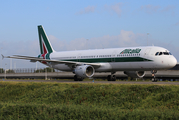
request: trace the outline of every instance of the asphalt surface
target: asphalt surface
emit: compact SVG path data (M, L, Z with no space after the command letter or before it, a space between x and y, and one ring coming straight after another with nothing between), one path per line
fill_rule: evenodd
M152 84L161 85L165 84L172 85L179 85L179 82L171 82L173 81L169 82L171 81L164 82L158 81L159 82L144 81L92 81L94 80L88 81L81 81L65 80L5 80L1 79L0 81L16 82L50 82L65 83L93 83L108 84Z

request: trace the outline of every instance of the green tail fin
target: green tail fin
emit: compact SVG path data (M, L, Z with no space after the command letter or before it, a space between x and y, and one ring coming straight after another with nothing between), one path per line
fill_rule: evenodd
M50 43L50 41L49 41L47 36L41 24L40 26L39 24L38 29L39 38L40 50L41 54L52 53L54 51Z

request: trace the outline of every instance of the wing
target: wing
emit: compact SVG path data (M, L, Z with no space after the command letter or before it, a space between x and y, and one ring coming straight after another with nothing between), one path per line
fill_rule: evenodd
M67 61L56 60L46 59L36 57L26 56L15 55L11 56L3 56L2 54L2 58L8 58L21 59L30 60L32 62L37 62L35 61L43 62L41 61L49 62L57 64L62 64L71 65L69 66L74 65L82 65L83 64L90 65L96 68L96 67L100 67L101 66L100 63L89 63L81 62Z

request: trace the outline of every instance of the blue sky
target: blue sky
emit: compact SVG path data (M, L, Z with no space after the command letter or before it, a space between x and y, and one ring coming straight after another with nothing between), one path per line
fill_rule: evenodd
M0 39L0 53L6 55L11 55L15 54L24 55L37 56L39 53L39 49L37 29L37 25L43 25L44 28L50 40L52 45L56 51L72 50L79 49L89 49L121 47L134 46L139 46L152 45L164 47L170 50L179 61L178 47L179 43L179 0L136 0L138 1L130 0L96 0L84 1L78 0L72 1L66 0L33 0L29 1L17 0L6 0L8 1L0 0ZM35 68L36 64L21 60L12 60L11 68ZM1 62L0 66L5 67L5 63L7 68L10 68L10 59L5 59ZM38 64L40 68L45 66ZM149 33L148 38L148 43L147 40L147 33Z

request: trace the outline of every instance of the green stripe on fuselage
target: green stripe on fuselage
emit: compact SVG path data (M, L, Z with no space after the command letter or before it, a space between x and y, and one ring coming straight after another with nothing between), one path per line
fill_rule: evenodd
M64 61L69 61L80 62L93 63L97 63L112 62L136 62L149 61L153 61L151 60L140 57L123 57L121 58L96 58L82 59L75 59L61 60Z

